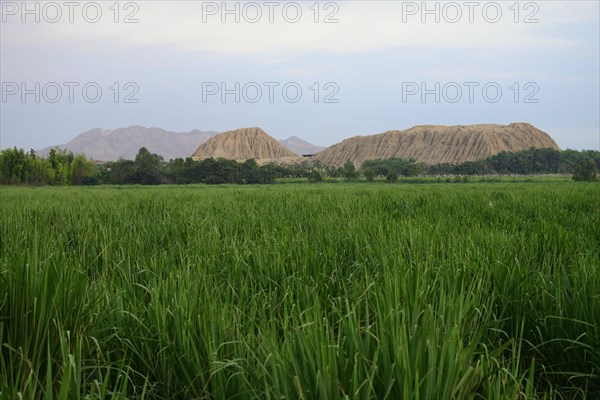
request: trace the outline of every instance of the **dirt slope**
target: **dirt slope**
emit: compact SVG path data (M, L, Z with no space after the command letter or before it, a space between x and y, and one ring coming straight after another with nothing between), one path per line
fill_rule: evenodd
M298 158L296 154L286 148L276 140L270 136L260 128L243 128L218 134L199 146L192 156L193 160L199 160L209 158L225 158L240 161L244 161L248 159L276 159L290 157Z
M429 125L418 126L402 131L390 131L380 134L368 136L356 136L329 147L315 155L311 160L334 166L339 167L349 160L358 166L365 160L374 159L382 159L394 157L403 158L412 158L419 162L427 164L450 163L456 164L468 161L476 161L498 153L502 151L519 151L533 147L538 148L550 148L559 149L554 140L546 133L527 123L512 123L508 125L495 125L489 124L481 125L451 126Z

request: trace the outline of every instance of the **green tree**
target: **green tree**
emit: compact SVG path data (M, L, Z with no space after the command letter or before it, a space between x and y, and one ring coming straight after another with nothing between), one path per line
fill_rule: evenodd
M27 165L26 183L32 185L45 185L49 184L54 181L55 177L55 173L51 166L49 161L45 159L37 157L29 158Z
M254 159L249 159L240 165L241 174L244 182L250 184L256 184L261 183L261 177L259 171L259 167Z
M353 163L349 160L343 165L342 169L342 173L345 179L349 180L353 180L357 179L359 175Z
M91 172L91 167L85 157L81 155L78 155L74 157L73 161L70 166L70 176L72 185L81 185Z
M261 183L271 184L275 182L275 177L279 175L280 173L276 164L266 164L259 167L259 172Z
M71 151L51 149L49 155L48 160L53 171L53 178L50 184L66 185L71 183L71 165L75 158L74 154Z
M48 159L51 164L51 167L56 170L57 168L57 153L56 149L52 148L49 153Z
M166 170L166 175L170 182L170 183L181 184L187 183L183 175L183 172L185 167L185 163L184 159L180 158L176 158L169 161Z
M580 160L576 167L572 179L576 181L594 181L596 178L596 173L597 173L595 164L592 159Z
M393 172L398 175L409 176L414 176L423 172L424 168L423 164L419 164L413 159L390 158L386 159L366 160L362 163L361 167L363 171L372 170L375 175L386 176L391 172Z
M0 154L0 179L3 184L23 184L25 181L27 167L26 162L26 156L22 148L18 150L15 146L13 149L5 149Z
M308 182L313 183L315 183L323 181L323 178L320 172L315 170L313 170L308 176Z
M125 184L136 183L136 166L134 161L121 159L115 162L111 163L110 162L107 166L109 181L114 184Z
M57 164L55 178L53 183L60 185L66 185L70 183L70 169L69 165L65 162L61 162Z
M398 175L394 172L389 172L386 177L386 181L389 183L394 183L398 182Z
M135 159L136 175L137 181L143 185L152 184L161 184L162 178L160 171L160 164L163 158L158 155L150 152L146 147L142 147L138 152Z
M365 171L364 174L367 181L372 182L374 181L375 173L370 169L369 169Z

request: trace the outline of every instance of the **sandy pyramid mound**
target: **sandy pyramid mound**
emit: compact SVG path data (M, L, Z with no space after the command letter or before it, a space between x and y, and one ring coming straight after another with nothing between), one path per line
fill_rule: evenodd
M260 128L243 128L218 134L199 146L192 156L193 160L200 160L208 158L224 158L239 161L244 161L250 159L254 159L258 160L267 159L272 160L281 158L292 157L296 159L297 155L290 151Z
M401 158L412 158L419 162L427 164L450 163L456 164L468 161L476 161L496 154L503 151L515 152L531 148L548 148L559 149L553 139L546 133L527 123L513 123L509 125L495 125L489 124L483 125L449 126L430 125L418 126L402 131L390 131L377 135L353 137L327 148L314 156L312 160L317 160L324 164L340 167L349 160L358 166L365 160L396 157Z

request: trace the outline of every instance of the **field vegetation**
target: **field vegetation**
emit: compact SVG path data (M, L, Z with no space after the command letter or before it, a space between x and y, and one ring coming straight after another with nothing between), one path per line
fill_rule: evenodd
M248 186L207 186L3 187L0 191L0 398L50 398L247 399L535 399L600 398L600 184L550 180L540 183L391 184L387 183Z

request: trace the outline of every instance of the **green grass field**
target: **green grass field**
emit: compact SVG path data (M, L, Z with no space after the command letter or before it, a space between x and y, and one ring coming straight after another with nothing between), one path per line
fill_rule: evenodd
M600 185L555 180L542 183L381 184L302 184L253 187L176 187L0 188L0 398L82 398L339 399L471 399L600 398Z

